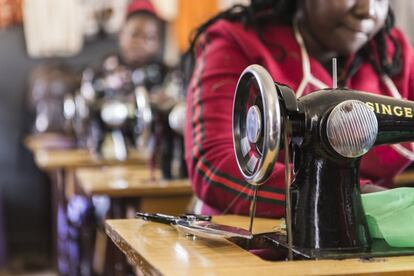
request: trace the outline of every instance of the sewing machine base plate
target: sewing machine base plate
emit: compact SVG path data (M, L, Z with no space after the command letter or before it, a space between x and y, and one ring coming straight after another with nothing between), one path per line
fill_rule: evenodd
M355 258L366 259L368 260L372 258L383 257L403 256L408 255L414 255L414 247L390 247L384 240L374 239L371 248L358 251L344 251L342 252L326 250L321 251L319 250L303 249L293 248L293 260L320 259L342 259ZM253 240L247 240L239 238L231 238L230 241L258 256L265 260L278 261L287 260L288 252L286 239L286 235L275 233L263 233L265 234L254 235Z

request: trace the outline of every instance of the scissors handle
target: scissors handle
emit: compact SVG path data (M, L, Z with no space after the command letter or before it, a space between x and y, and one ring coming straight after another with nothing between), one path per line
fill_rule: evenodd
M157 222L167 224L175 224L176 222L179 218L174 216L167 215L158 213L148 213L136 212L136 218L140 218L144 220L149 221Z
M157 222L167 224L176 224L177 220L194 221L209 221L211 220L211 216L199 215L191 214L187 214L179 216L174 216L158 213L150 213L136 212L136 218L140 218L144 220L149 221Z

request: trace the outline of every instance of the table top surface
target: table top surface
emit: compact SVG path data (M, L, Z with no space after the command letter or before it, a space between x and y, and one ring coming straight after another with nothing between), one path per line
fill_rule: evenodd
M93 167L110 165L129 164L144 165L148 162L147 158L140 156L139 152L131 151L129 153L128 159L124 161L100 159L92 154L86 149L63 149L59 150L53 149L55 150L39 150L34 153L35 161L36 163L41 169L48 170L63 168Z
M31 134L24 138L23 143L30 151L34 152L41 149L64 149L73 148L76 144L76 139L72 136L70 136L58 133L39 133L35 134Z
M74 142L72 138L60 134L48 133L40 134L30 135L24 139L23 143L33 153L35 161L38 167L44 170L50 170L63 168L92 167L107 165L128 164L144 165L148 163L149 157L147 153L145 154L136 150L129 150L128 154L128 159L124 161L102 159L97 156L95 156L86 149L73 148Z
M167 180L162 180L160 170L151 171L148 167L129 165L123 166L105 166L98 168L79 168L74 171L79 185L84 193L90 196L103 194L112 197L126 197L149 196L189 195L191 195L192 191L190 183L188 179Z
M108 235L130 260L144 272L155 274L174 275L197 275L209 273L216 275L229 275L233 272L239 275L274 275L279 272L285 275L331 275L350 274L377 275L378 273L407 275L407 272L414 273L414 256L410 256L374 259L367 261L356 259L339 260L295 261L290 262L284 261L276 262L266 261L246 251L227 240L219 241L200 239L190 239L180 234L172 226L136 219L125 219L121 220L106 220L106 231ZM248 218L239 216L217 216L212 219L217 223L248 228ZM280 221L275 219L260 219L255 219L253 233L259 233L268 232L279 226Z

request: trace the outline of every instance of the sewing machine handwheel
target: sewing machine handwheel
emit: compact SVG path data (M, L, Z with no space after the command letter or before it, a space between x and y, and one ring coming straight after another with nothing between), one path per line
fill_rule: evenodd
M268 72L260 65L251 65L245 69L239 79L236 89L233 106L233 140L237 163L244 178L252 185L260 185L268 178L273 170L274 164L277 159L281 137L282 125L281 114L278 95L272 78Z

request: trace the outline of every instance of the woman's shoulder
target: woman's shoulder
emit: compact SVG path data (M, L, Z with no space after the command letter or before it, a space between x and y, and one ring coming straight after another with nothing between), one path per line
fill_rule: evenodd
M292 29L289 27L279 25L269 24L254 28L250 26L246 26L241 22L237 21L235 22L221 19L209 26L206 31L204 38L208 43L220 41L219 44L225 43L237 47L248 55L255 55L266 50L269 46L269 44L273 44L276 37L277 37L277 44L283 44L288 41L293 40Z
M248 38L253 39L256 35L253 29L249 27L244 26L241 22L237 21L232 21L220 19L207 28L206 33L208 37L215 37L219 36L224 38L231 39L239 40Z
M219 54L218 53L224 54L230 52L237 52L249 59L262 52L263 44L254 29L245 26L240 22L235 22L221 19L209 26L198 39L196 45L196 54L201 55L201 49L205 49L209 53Z
M256 29L251 26L247 26L239 21L232 21L220 19L207 28L207 33L211 34L214 33L230 36L232 37L236 36L241 37L255 37L256 39L260 39L258 33L260 32L264 35L269 32L275 33L274 32L282 34L283 33L291 32L291 27L275 24L271 24L269 23L265 25L259 25Z

